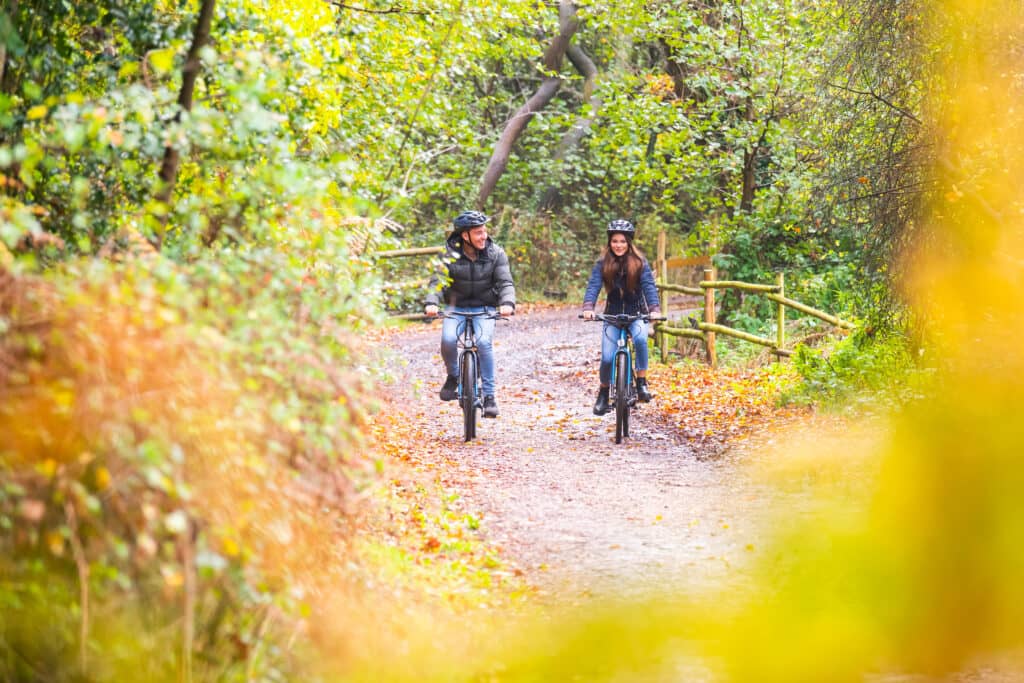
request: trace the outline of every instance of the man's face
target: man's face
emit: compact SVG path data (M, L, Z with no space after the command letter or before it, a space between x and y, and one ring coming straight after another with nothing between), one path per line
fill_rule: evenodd
M473 228L462 233L463 240L470 243L477 251L483 250L486 245L488 237L488 231L486 225L473 227Z

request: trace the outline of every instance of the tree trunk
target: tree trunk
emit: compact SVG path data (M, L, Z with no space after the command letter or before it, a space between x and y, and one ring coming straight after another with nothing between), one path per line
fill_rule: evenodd
M545 52L543 59L543 64L548 75L543 79L539 88L527 101L508 121L496 145L482 179L476 203L478 208L482 208L496 187L497 183L507 166L512 147L536 112L542 110L554 97L561 85L562 79L558 74L571 39L578 27L575 5L569 0L559 0L559 31Z
M742 173L742 183L740 209L743 213L748 213L752 211L756 188L756 163L760 148L756 145L751 149L744 150L744 161Z
M5 94L13 94L16 89L15 83L8 69L8 62L9 54L6 45L0 45L0 90ZM4 3L4 9L7 13L10 21L12 30L17 31L18 27L15 25L19 10L19 0L13 0Z
M178 100L179 111L174 120L180 120L180 111L191 111L194 91L200 68L199 51L209 42L214 8L216 0L202 0L199 15L193 36L193 40L187 55L183 71L182 85ZM161 185L156 197L160 203L169 204L172 196L180 164L180 152L172 143L167 145L159 174ZM155 247L159 250L162 246L169 212L165 212L157 232Z
M578 46L570 45L567 50L566 56L584 78L584 90L583 111L585 112L563 136L553 158L559 165L572 151L578 147L593 124L596 115L601 105L601 99L593 97L597 76L597 68L591 59ZM553 210L558 203L559 195L558 186L553 181L543 193L538 206L538 210Z

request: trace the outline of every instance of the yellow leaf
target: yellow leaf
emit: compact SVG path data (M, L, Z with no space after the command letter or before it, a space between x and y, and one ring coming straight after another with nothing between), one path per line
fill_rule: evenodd
M103 466L99 466L96 471L95 476L95 482L98 491L104 491L110 486L111 476L109 470Z
M137 62L132 61L128 61L121 66L118 72L118 78L125 79L133 75L139 71L139 66Z
M25 117L29 120L35 120L40 119L46 116L49 110L45 105L36 105L28 110Z
M149 53L149 59L155 70L162 73L170 72L173 68L174 64L175 53L173 49L156 50Z
M228 557L237 557L240 551L239 546L235 540L229 537L222 539L221 544L223 553Z
M55 530L50 530L45 536L46 545L53 555L59 557L63 556L64 552L64 540L60 533Z
M38 465L39 472L44 476L48 478L52 478L56 472L57 468L57 464L55 460L47 458L43 463Z

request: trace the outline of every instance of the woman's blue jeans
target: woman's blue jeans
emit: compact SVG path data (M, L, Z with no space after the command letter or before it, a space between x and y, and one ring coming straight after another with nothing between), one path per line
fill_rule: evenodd
M442 327L441 354L449 376L459 376L457 339L465 324L465 314L485 312L492 315L496 312L493 307L455 307L448 310L447 314L454 317L444 317ZM492 342L496 319L486 317L473 318L473 323L480 367L479 368L484 396L495 396L495 367Z
M605 321L602 331L601 361L599 375L600 382L603 387L610 384L612 368L615 353L618 347L619 328ZM636 371L647 371L648 364L647 323L642 320L635 320L630 326L629 330L633 340L634 348L634 366Z

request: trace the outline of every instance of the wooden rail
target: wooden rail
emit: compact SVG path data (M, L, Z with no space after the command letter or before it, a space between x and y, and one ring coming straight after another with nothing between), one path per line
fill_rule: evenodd
M372 252L367 256L377 259L386 259L444 254L448 249L443 246L387 250ZM415 288L424 288L430 283L430 278L420 278L411 280L383 283L383 288L387 291L405 290ZM424 313L406 313L404 314L394 314L388 317L394 320L423 320L428 318Z
M699 287L704 288L713 288L715 289L728 288L758 293L775 293L779 291L778 285L771 285L755 284L738 281L703 281L699 283Z
M837 327L848 329L853 329L855 326L852 322L846 321L834 316L801 303L777 294L767 294L767 298L778 303L781 306L787 306L811 316L816 317Z
M656 283L660 292L677 292L704 297L704 321L695 323L691 328L675 327L667 323L655 323L656 336L663 363L667 358L665 335L700 339L704 341L707 354L708 363L714 367L717 362L715 346L715 334L721 334L768 347L779 357L790 357L793 351L785 349L785 308L789 307L843 329L854 329L854 323L785 297L785 280L783 272L778 274L776 284L772 285L715 279L714 268L704 270L704 278L696 288L667 283L662 279ZM715 323L714 290L726 288L735 289L764 295L776 304L776 339L769 339ZM663 279L665 271L664 267L668 260L661 258ZM667 304L663 310L667 311Z
M690 287L682 285L668 284L670 283L659 282L658 285L659 289L687 294L697 296L701 296L704 294L704 290L700 288Z
M433 247L429 247L389 250L378 251L370 253L369 256L373 258L391 258L417 256L435 254L440 254L445 252L446 248L442 246L437 246Z

